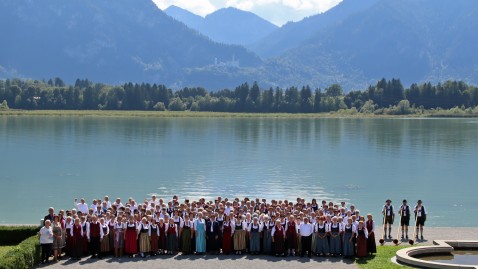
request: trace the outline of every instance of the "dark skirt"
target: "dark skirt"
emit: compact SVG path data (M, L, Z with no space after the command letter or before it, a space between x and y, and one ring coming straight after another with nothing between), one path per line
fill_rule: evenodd
M222 242L222 250L224 254L228 254L232 252L233 248L233 242L231 232L231 227L229 226L225 226L223 231Z
M271 230L269 229L266 231L264 231L263 238L263 250L264 254L270 254L272 250L272 245Z
M366 235L359 235L356 240L357 245L356 252L356 256L359 257L366 257L367 255L367 238L364 236Z
M183 254L189 254L192 252L191 239L191 228L189 227L183 227L183 228L181 236L181 250Z
M287 231L287 238L286 242L288 250L289 249L293 249L297 250L298 248L298 244L297 233L295 232L291 232Z
M137 239L137 234L135 230L126 230L125 250L125 253L131 255L136 254L138 250Z
M373 232L368 234L367 245L367 252L370 253L376 253L376 243L374 234Z
M168 233L167 240L167 244L166 249L169 251L176 251L177 243L177 238L176 233Z
M274 236L274 253L277 254L281 254L285 253L285 245L284 238L282 234L278 235L277 231Z
M341 243L340 239L340 235L338 234L336 234L336 237L334 237L330 236L330 254L339 255L342 253Z
M355 255L354 244L353 240L352 239L353 235L352 233L348 233L346 232L343 237L343 255L347 257L351 257Z
M159 237L158 236L156 233L152 233L150 237L151 243L151 252L156 253L157 253L159 249L158 246Z
M83 241L83 237L77 236L75 236L71 238L71 257L74 258L81 258L81 257L83 254L83 245L84 245Z
M316 243L315 244L315 249L312 251L315 252L317 254L322 254L324 255L330 253L330 251L328 237L324 234L317 233ZM324 238L321 238L322 237Z

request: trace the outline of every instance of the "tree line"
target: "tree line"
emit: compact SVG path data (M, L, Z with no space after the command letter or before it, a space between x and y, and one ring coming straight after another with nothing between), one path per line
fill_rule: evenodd
M413 84L406 90L399 79L387 80L383 79L363 90L358 90L345 93L340 85L334 84L324 89L313 89L309 86L297 87L261 89L255 81L251 86L247 83L238 86L234 89L225 89L217 91L209 91L200 87L188 87L175 91L163 85L144 83L126 83L122 85L115 86L92 82L87 79L77 79L74 85L68 85L59 78L55 78L47 81L12 79L0 80L0 106L4 109L8 108L32 110L40 109L54 110L152 110L234 112L287 113L317 113L353 109L360 112L373 113L407 114L416 109L428 109L475 108L478 104L478 88L461 81L449 81L432 85L431 83Z

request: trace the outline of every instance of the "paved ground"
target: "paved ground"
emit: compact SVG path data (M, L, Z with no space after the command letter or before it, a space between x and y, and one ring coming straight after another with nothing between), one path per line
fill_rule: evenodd
M59 268L92 268L112 268L116 269L129 268L139 268L143 269L156 268L170 268L191 269L198 268L233 269L260 268L265 269L273 267L276 268L298 269L307 268L333 268L340 269L357 268L351 261L340 259L342 258L311 258L313 259L294 257L282 258L278 258L266 256L247 256L225 255L213 256L178 255L174 256L164 256L150 257L145 259L137 258L106 258L101 260L85 258L80 261L76 261L64 260L57 263L46 266L40 266L36 268L46 267L54 269ZM417 245L432 244L433 240L464 239L478 239L478 228L426 228L424 232L425 240L423 242L419 240ZM385 245L393 245L392 240L387 240ZM404 240L401 245L409 245L408 240ZM381 231L377 236L377 242L381 235ZM396 235L396 231L391 233Z

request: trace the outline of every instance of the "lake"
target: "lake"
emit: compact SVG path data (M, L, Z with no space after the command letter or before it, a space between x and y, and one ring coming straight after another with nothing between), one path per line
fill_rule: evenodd
M169 199L176 193L180 198L247 197L285 198L294 199L298 197L345 201L356 204L362 213L373 213L377 222L381 223L380 211L386 199L390 198L397 209L405 197L413 207L418 199L422 199L429 214L427 222L428 226L475 226L478 221L477 193L478 185L478 119L374 119L252 118L143 118L16 116L0 116L0 202L4 208L0 213L0 223L37 223L47 212L47 207L72 208L74 197L85 197L88 203L107 194L113 199L118 196L125 200L133 196L138 202L153 194Z

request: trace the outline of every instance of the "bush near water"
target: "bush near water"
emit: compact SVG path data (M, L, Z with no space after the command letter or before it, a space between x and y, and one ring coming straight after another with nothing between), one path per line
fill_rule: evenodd
M0 226L0 246L15 245L16 245L26 239L37 234L39 230L39 227L35 226Z
M36 235L28 238L23 241L15 247L7 252L2 256L0 258L0 269L27 269L32 267L40 262L41 250L39 240Z

